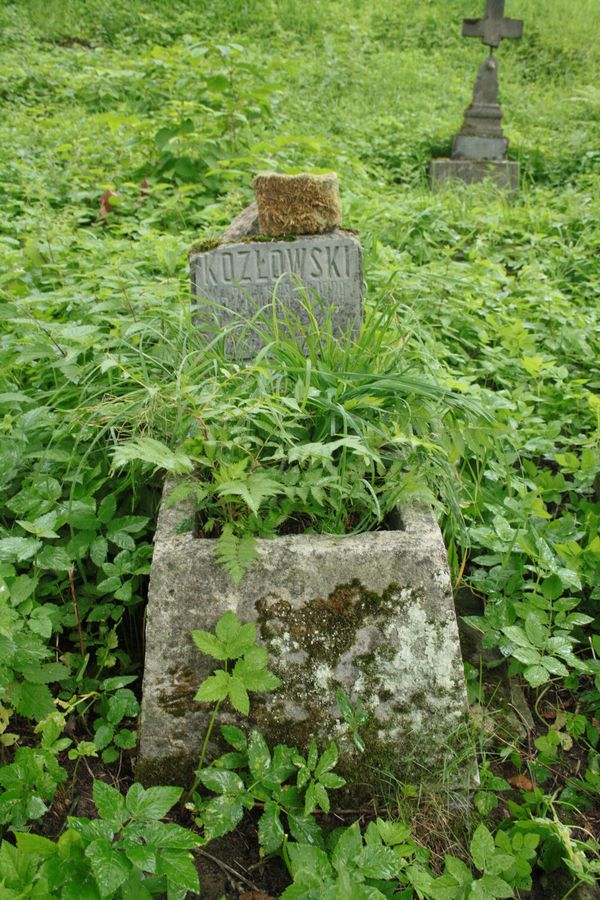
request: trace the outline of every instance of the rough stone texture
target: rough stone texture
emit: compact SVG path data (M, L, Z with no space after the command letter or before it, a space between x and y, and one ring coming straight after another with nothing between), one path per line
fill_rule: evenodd
M499 137L492 137L480 135L466 135L459 133L453 138L452 153L452 159L459 159L481 161L501 161L505 160L508 148L508 139Z
M465 111L463 123L460 132L453 138L452 159L493 160L505 160L508 149L508 140L504 137L502 129L502 111L498 101L499 90L498 83L498 64L494 57L489 57L481 64L475 84L472 103Z
M217 664L197 651L189 634L196 628L211 630L226 610L233 609L242 622L256 621L260 643L269 650L271 667L284 683L275 694L253 695L250 722L225 711L219 719L261 729L269 743L296 744L305 750L314 735L322 746L335 737L341 749L340 767L354 799L371 794L371 765L413 781L454 772L457 782L467 783L474 771L466 723L467 701L446 553L439 528L429 509L406 509L396 529L340 538L314 535L288 536L259 542L260 556L236 587L214 559L214 542L177 531L194 512L188 501L167 508L164 501L159 516L150 582L146 630L146 651L137 776L146 782L184 779L196 762L211 710L192 700L198 686ZM361 697L371 721L361 730L368 750L360 757L337 710L334 692L341 685L354 702ZM208 756L214 756L220 749L215 741Z
M307 234L314 235L330 232L341 225L341 211L338 179L335 173L320 175L303 174L291 176L272 173L260 173L255 178L253 183L258 207L259 229L262 234L272 236L298 235Z
M484 19L469 18L463 19L462 36L467 37L480 37L483 43L493 48L498 47L504 38L514 39L522 37L523 29L523 20L504 18L505 0L486 0L486 10Z
M229 347L237 355L248 358L261 347L260 336L246 329L248 321L260 310L270 306L275 295L281 308L286 307L307 327L310 316L302 304L308 304L318 321L322 322L330 306L334 335L339 335L358 330L362 317L363 274L360 242L353 233L337 230L331 234L297 238L284 241L243 241L223 244L207 251L191 250L190 265L193 295L197 298L195 320L201 326L209 330L215 319L218 330L234 325L239 338L239 348Z
M487 179L493 181L498 189L505 190L516 193L519 189L520 167L518 162L512 161L492 161L449 159L432 159L430 172L432 188L436 191L449 181L456 180L469 184L479 183Z
M257 203L252 203L247 207L237 216L232 221L222 234L221 242L234 242L238 241L242 238L259 233L258 214Z

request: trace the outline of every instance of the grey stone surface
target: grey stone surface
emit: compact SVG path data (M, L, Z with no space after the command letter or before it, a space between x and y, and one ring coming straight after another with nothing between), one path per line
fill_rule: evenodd
M328 233L341 225L341 209L338 178L335 173L316 175L305 173L294 175L287 175L276 173L260 173L254 179L253 184L257 202L260 233L275 236Z
M258 208L256 203L252 203L247 207L237 216L232 221L222 234L221 240L224 242L235 242L245 237L259 233L258 216Z
M518 162L512 161L491 161L450 159L442 158L432 160L430 172L432 188L436 191L449 182L457 180L467 184L479 183L488 179L494 182L498 189L505 190L515 193L519 190L520 167Z
M508 139L501 137L490 137L482 135L467 135L458 133L453 139L452 154L452 159L459 159L489 161L501 161L505 159L508 148Z
M358 238L350 232L337 230L331 234L297 238L283 241L247 241L223 244L212 250L190 253L190 264L193 294L196 299L195 319L200 324L214 318L219 329L234 324L241 337L240 355L249 356L260 348L260 340L252 332L244 333L248 321L261 309L271 305L274 295L281 307L287 307L307 326L310 317L302 307L305 295L317 319L321 322L331 306L334 333L338 335L358 329L362 316L363 281L361 248Z
M371 792L370 764L412 781L453 773L463 785L474 774L473 761L467 725L467 699L446 553L439 528L430 509L405 509L397 529L344 537L301 535L259 541L260 556L236 587L214 558L214 543L177 530L194 512L188 501L167 508L163 501L159 517L150 582L146 630L146 651L137 776L147 782L183 779L194 766L211 712L192 699L200 683L217 664L197 651L189 634L196 628L211 630L225 611L233 609L242 622L256 622L260 643L269 650L271 667L283 681L282 689L272 694L253 695L250 720L240 719L230 712L219 713L221 722L237 722L242 728L259 727L271 744L283 742L306 749L313 735L322 746L335 737L341 750L340 771L347 777L353 798ZM360 697L371 717L362 732L367 748L364 758L358 754L336 707L335 692L341 685L354 702ZM217 742L212 742L210 756L219 750Z
M507 38L513 39L521 37L523 32L523 20L504 18L505 0L486 0L486 7L484 19L468 18L463 21L462 35L466 37L480 37L483 43L493 48L498 47L502 39Z

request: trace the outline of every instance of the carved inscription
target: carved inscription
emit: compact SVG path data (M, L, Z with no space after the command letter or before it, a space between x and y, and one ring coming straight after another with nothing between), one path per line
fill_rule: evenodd
M293 312L305 322L309 319L296 302L306 294L317 318L322 319L328 307L332 307L332 319L335 332L339 334L359 326L362 314L362 263L360 243L353 235L339 233L284 241L225 244L211 251L194 255L190 260L193 292L198 308L197 321L202 319L202 303L207 300L219 306L212 309L223 325L228 325L237 318L249 319L276 297L279 304L293 307ZM258 349L256 341L251 349Z

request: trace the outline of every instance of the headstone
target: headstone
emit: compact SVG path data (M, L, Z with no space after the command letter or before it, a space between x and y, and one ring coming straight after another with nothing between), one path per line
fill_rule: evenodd
M193 770L212 710L193 700L199 685L218 664L199 652L190 637L193 629L212 630L225 611L233 610L242 622L256 622L259 641L269 652L270 666L283 683L276 693L253 694L249 720L221 708L219 723L235 723L247 731L256 726L271 744L298 745L305 753L313 736L322 748L333 738L340 748L339 772L349 781L349 792L355 802L371 798L376 782L372 766L412 783L444 777L464 787L476 773L467 725L468 709L460 647L446 552L440 529L430 508L405 509L392 530L340 537L305 534L258 541L259 557L236 586L214 557L214 541L182 533L181 526L195 512L189 500L166 507L173 483L166 486L156 534L146 619L146 651L137 777L146 783L184 782ZM357 750L336 704L336 692L341 686L353 702L361 700L370 718L361 733L367 748L363 756ZM215 728L209 757L224 751Z
M196 300L195 318L199 325L212 317L219 329L232 328L240 335L239 346L234 349L235 337L228 343L236 354L248 359L261 347L261 337L248 324L259 311L270 307L275 296L283 320L285 307L307 327L310 322L308 307L320 323L330 313L333 335L340 336L357 332L362 319L363 303L362 252L358 236L333 225L340 220L337 176L285 176L263 175L255 179L257 201L233 221L216 247L193 246L189 257L193 295ZM320 229L319 233L305 234L307 228Z
M453 140L451 159L433 159L431 167L432 186L436 189L450 179L457 179L470 185L490 177L499 188L518 191L519 185L519 163L507 159L509 143L502 130L502 110L499 104L498 63L493 53L503 38L519 38L523 33L523 21L504 17L504 0L487 0L485 17L481 19L464 19L462 36L481 38L484 44L490 47L490 55L480 66L475 83L472 102L465 112L463 125Z

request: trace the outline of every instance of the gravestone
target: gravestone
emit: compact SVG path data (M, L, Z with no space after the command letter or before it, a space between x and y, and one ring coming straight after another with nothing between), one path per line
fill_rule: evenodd
M499 188L519 191L519 163L507 159L509 143L502 130L502 111L499 101L498 62L493 53L503 38L519 38L523 31L523 21L504 17L505 0L487 0L485 17L481 19L464 19L462 34L467 37L479 37L490 49L490 56L480 65L475 83L472 102L465 111L462 127L453 140L451 159L433 159L431 166L432 188L437 189L450 179L457 179L468 184L479 182L487 178L492 179Z
M256 622L258 641L269 652L270 666L283 683L276 693L253 695L248 720L222 706L217 723L235 723L247 731L256 726L271 744L297 745L305 754L313 737L323 747L334 737L340 750L339 772L349 781L345 794L355 802L371 797L374 789L373 767L410 782L434 778L437 772L465 787L476 772L468 731L468 705L447 557L440 529L429 507L400 509L387 530L340 537L315 534L291 535L256 541L259 555L236 585L215 557L215 540L199 538L182 527L194 519L194 499L168 504L175 483L167 482L159 515L150 579L146 620L146 647L137 777L145 783L184 783L190 779L213 710L193 700L199 685L217 664L199 652L190 635L194 629L212 630L225 611L233 609L241 622ZM360 320L362 297L362 268L359 238L338 228L334 200L327 209L310 207L326 202L331 182L307 192L304 180L290 186L277 180L262 184L256 202L230 224L217 248L193 250L190 257L195 295L221 304L221 321L228 325L231 314L250 315L249 298L268 303L274 289L283 303L293 303L298 285L305 285L333 306L334 326L341 331ZM353 702L362 701L369 718L361 732L367 749L362 757L337 706L336 692L341 687ZM260 214L265 192L274 230L291 230L290 240L256 240L266 218ZM209 760L225 749L215 728L209 748ZM325 233L293 235L310 223Z
M341 221L337 178L334 174L323 176L286 176L266 174L255 178L257 203L246 210L229 226L217 247L193 246L189 256L193 296L197 299L195 318L200 326L212 317L218 329L232 329L241 336L239 355L249 358L261 347L261 337L246 326L256 315L270 307L275 297L283 319L285 308L306 326L310 323L309 308L319 322L331 311L333 335L338 336L357 332L362 318L363 294L362 251L357 235L338 227Z

